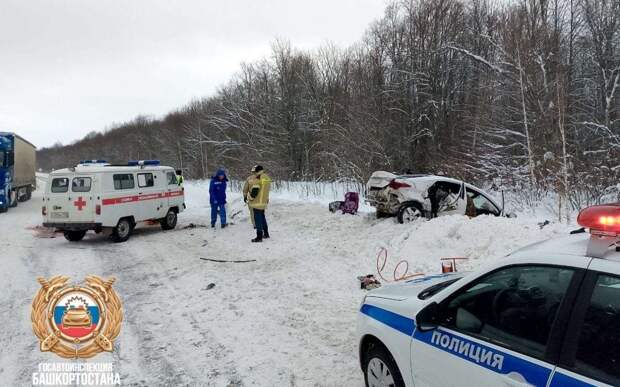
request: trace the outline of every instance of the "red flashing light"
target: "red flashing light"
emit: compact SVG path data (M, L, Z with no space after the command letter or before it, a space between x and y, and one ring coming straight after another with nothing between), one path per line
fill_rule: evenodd
M610 204L593 206L583 209L579 214L577 220L578 224L583 227L595 232L602 232L606 234L620 234L620 203L616 204Z
M412 185L403 182L399 182L394 179L389 183L389 187L393 189L408 188L412 187L410 186Z
M102 205L98 204L96 206L96 215L101 215L101 206Z

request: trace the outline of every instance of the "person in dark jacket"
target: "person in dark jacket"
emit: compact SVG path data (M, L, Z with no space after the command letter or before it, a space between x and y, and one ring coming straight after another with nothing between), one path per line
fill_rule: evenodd
M214 229L217 219L217 215L219 214L222 228L225 228L227 224L226 219L226 189L228 180L223 169L219 169L213 177L211 178L209 191L210 195L211 215L211 225Z

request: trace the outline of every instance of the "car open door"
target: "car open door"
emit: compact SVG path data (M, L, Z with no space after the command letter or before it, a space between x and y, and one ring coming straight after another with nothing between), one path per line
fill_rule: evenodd
M437 216L451 215L465 215L467 206L466 193L465 183L461 182L458 192L451 192L439 205Z

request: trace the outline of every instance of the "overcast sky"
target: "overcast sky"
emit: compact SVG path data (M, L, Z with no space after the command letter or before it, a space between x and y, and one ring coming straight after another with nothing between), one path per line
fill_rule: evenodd
M270 55L271 44L278 38L289 40L295 48L313 49L329 42L345 47L359 40L370 23L382 15L386 2L381 0L95 0L0 0L0 131L14 131L41 147L73 141L93 130L102 130L117 122L127 121L141 114L159 117L197 97L208 96L238 71L240 62L250 62Z

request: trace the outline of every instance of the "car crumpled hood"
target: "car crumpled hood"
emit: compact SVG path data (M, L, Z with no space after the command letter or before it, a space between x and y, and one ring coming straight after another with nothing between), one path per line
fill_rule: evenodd
M368 292L367 297L371 297L382 298L397 301L402 301L412 297L414 297L424 290L434 285L450 280L450 279L461 278L466 274L464 273L447 273L443 274L438 274L421 277L413 278L409 280L401 281L392 284L388 284L372 291Z

